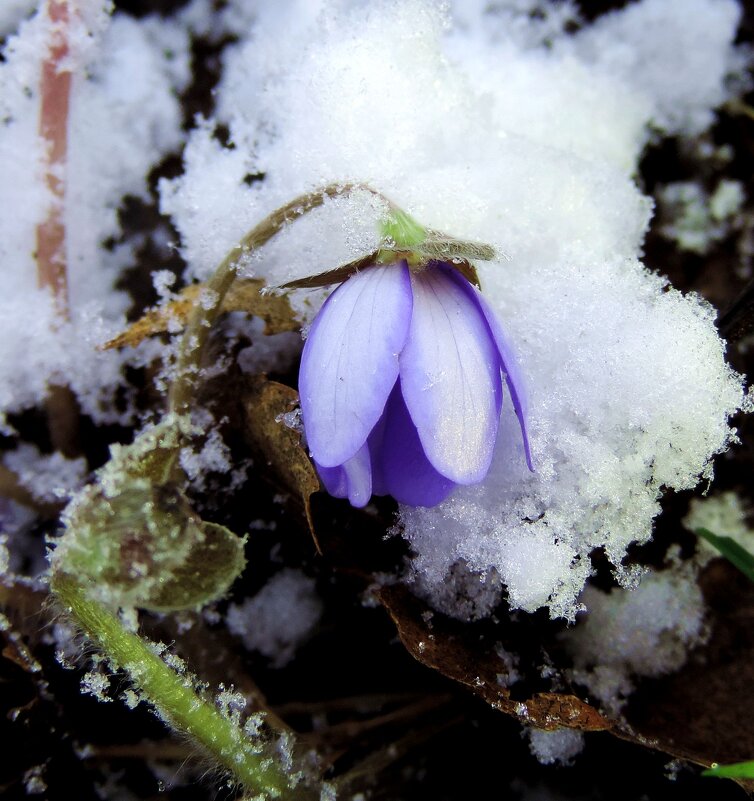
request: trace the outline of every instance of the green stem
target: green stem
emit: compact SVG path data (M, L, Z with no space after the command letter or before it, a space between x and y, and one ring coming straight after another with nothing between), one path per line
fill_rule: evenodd
M737 763L726 765L720 765L715 763L708 769L702 772L702 776L711 777L752 780L754 777L754 761L749 761L745 762Z
M334 197L348 193L356 189L361 189L382 197L380 193L367 186L359 184L333 184L296 198L271 214L250 231L245 236L225 257L205 286L205 295L212 301L203 305L201 301L196 303L183 335L176 367L176 376L169 390L169 411L181 416L188 414L196 380L200 370L202 353L212 326L222 310L222 301L235 280L240 262L266 243L286 225L322 205L327 197Z
M266 753L259 753L250 739L213 705L197 695L188 679L176 674L139 636L124 629L115 615L88 596L75 578L57 570L51 579L51 587L63 605L85 632L107 655L114 664L127 672L136 687L164 718L181 731L186 732L250 791L265 793L273 797L291 797L300 793L293 792L288 778L279 764Z

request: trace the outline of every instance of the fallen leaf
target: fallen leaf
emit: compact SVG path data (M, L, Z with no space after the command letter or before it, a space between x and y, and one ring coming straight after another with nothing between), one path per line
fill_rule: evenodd
M633 731L650 741L651 745L673 755L708 767L715 762L725 764L754 759L754 697L751 692L754 676L754 585L725 560L715 559L701 573L700 582L710 613L711 637L700 652L701 659L692 657L677 673L646 684L628 707L626 716ZM754 781L740 780L740 784L750 791L754 789Z
M299 330L300 322L296 319L286 296L272 293L263 294L261 290L265 287L263 279L240 279L232 285L223 302L222 307L223 312L241 311L261 318L265 324L264 334L268 335ZM103 345L102 349L109 349L136 346L149 337L170 331L174 333L182 329L199 298L204 284L193 284L183 289L178 298L162 306L149 310L126 330Z
M466 686L496 709L517 718L524 724L550 730L565 727L589 731L611 730L616 725L590 705L571 694L547 692L534 693L528 699L514 700L509 689L499 682L498 678L504 669L500 659L494 651L480 646L464 633L462 624L455 626L449 621L437 624L441 616L433 615L431 625L427 616L428 608L400 584L381 588L376 595L395 623L402 643L419 662Z
M282 421L281 416L293 410L298 404L298 393L291 387L269 380L264 376L256 376L248 382L248 388L243 400L245 437L256 458L265 460L269 476L280 488L289 493L302 511L318 549L320 549L315 533L309 497L320 489L320 483L314 467L301 442L301 435Z
M474 692L494 708L517 718L523 724L551 730L562 726L586 731L605 731L621 739L703 766L751 760L754 756L754 698L750 691L754 676L754 629L749 624L754 617L754 585L723 560L714 560L703 573L701 582L714 619L712 639L703 649L704 662L693 657L680 671L663 679L642 681L622 719L612 719L572 692L532 692L526 697L512 697L510 691L497 680L504 667L489 640L481 639L468 624L458 623L436 613L428 614L429 608L401 585L382 587L376 596L392 617L402 643L415 659ZM737 782L750 793L754 788L754 781L741 778ZM515 643L506 644L507 650L516 651Z

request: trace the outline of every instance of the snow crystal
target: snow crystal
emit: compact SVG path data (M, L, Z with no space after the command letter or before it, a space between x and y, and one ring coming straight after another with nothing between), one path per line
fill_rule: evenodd
M85 411L98 420L118 420L120 416L112 406L112 397L120 382L123 357L115 351L99 352L96 346L116 333L129 298L113 289L120 270L134 259L128 243L110 250L101 247L106 240L120 238L117 209L124 195L146 196L146 176L160 157L180 143L180 108L175 94L188 80L188 42L185 32L155 18L138 22L124 15L107 16L108 2L84 3L68 27L74 76L71 92L65 186L66 256L70 297L70 321L63 321L55 314L49 293L36 287L36 227L46 218L51 200L44 181L44 142L38 135L41 63L48 51L50 24L44 5L5 42L0 70L0 206L14 211L0 218L0 256L4 265L4 290L0 303L0 415L38 404L45 395L49 382L70 385Z
M295 569L287 568L277 573L256 595L238 604L231 604L227 614L227 624L230 631L241 638L248 650L255 650L269 658L273 667L284 667L293 657L297 648L309 638L318 623L322 613L322 603L316 593L314 580Z
M27 795L38 795L47 792L47 784L44 779L44 775L46 768L46 764L41 764L28 769L24 772L23 779L25 791Z
M42 455L34 445L21 443L16 450L5 453L3 462L14 473L20 482L38 501L52 503L68 498L83 485L88 469L84 458L68 459L58 452Z
M660 227L660 232L666 237L676 242L679 248L702 255L708 252L711 246L725 237L731 231L731 219L740 209L745 199L743 188L739 181L721 180L711 196L696 182L674 182L658 188L658 197L662 219L669 220Z
M530 727L524 730L528 738L531 754L543 765L551 765L555 764L568 765L580 754L584 746L584 736L582 732L566 728L562 728L551 731Z
M704 642L708 632L704 624L704 600L695 579L695 565L674 564L669 570L646 573L637 588L631 591L619 589L606 593L588 585L581 598L589 612L585 618L563 635L563 642L574 660L573 678L585 686L610 712L617 713L632 690L634 676L658 677L676 670L683 665L690 649Z
M565 32L576 16L571 3L457 3L448 11L426 0L371 3L291 0L284 4L262 4L233 28L239 40L225 51L215 119L203 121L189 136L183 176L160 184L161 206L179 229L190 276L205 277L251 226L292 197L326 183L363 182L384 193L424 224L457 236L491 244L511 258L478 266L483 288L513 343L528 390L531 443L537 473L527 472L512 407L506 403L494 466L482 486L459 489L437 509L401 509L401 524L413 550L412 582L437 607L463 618L489 614L506 587L510 606L530 611L546 605L553 616L575 617L593 549L600 547L619 566L629 544L648 540L664 488L688 489L709 472L709 460L732 442L728 418L742 403L741 379L727 367L712 308L695 296L682 296L638 261L653 205L632 180L643 148L655 129L691 137L710 125L715 107L729 99L725 76L743 65L743 55L732 46L740 10L735 0L641 0L571 34ZM328 201L249 258L243 269L274 285L332 267L372 250L384 206L366 192ZM293 292L292 301L304 324L311 320L325 292ZM213 134L218 122L228 126L233 147L224 147ZM716 204L732 209L730 186ZM264 182L244 180L264 172ZM461 569L465 580L448 579Z
M210 427L212 424L210 420L205 420L202 426L206 433L200 449L196 450L191 446L187 446L181 449L179 460L182 469L195 488L200 489L205 485L207 474L213 472L225 473L231 471L230 450L224 442L217 427Z
M710 211L713 218L717 220L724 220L738 213L743 205L746 198L742 182L723 179L719 183L716 189L710 199Z
M112 700L108 694L110 687L110 680L108 676L96 670L86 673L82 678L80 684L82 693L91 695L101 702L111 702Z
M502 663L503 672L497 674L496 678L499 685L507 688L518 682L521 678L518 668L519 661L518 656L514 653L507 651L502 645L498 644L495 648L495 653L500 659Z
M243 693L234 691L232 687L228 688L221 684L215 700L216 705L223 715L230 720L237 729L241 724L241 716L247 704L247 701Z
M691 500L689 512L683 521L684 527L693 532L703 527L715 535L731 538L748 551L754 553L754 530L747 520L750 511L740 497L735 492L730 491ZM698 538L698 557L703 564L713 558L722 556L718 550L704 539Z
M10 553L7 546L8 538L6 534L0 534L0 576L5 576L9 574L10 570Z

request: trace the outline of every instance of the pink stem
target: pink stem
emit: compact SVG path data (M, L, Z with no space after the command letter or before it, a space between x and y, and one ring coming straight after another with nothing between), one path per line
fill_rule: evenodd
M45 180L52 197L46 219L38 225L36 233L36 252L38 285L51 290L57 314L61 320L69 319L69 298L67 268L66 235L64 218L66 187L65 177L68 142L68 125L72 76L71 67L68 61L70 54L69 40L70 16L77 0L47 0L46 9L51 25L51 33L48 51L42 64L39 133L45 144ZM80 451L78 439L79 419L79 407L75 396L69 387L50 384L45 404L51 446L68 456L76 456Z
M47 10L52 26L51 40L47 55L42 65L39 133L47 145L45 179L53 198L47 217L37 228L36 254L38 269L38 282L40 287L49 287L53 294L58 313L64 319L68 317L69 304L66 259L64 212L65 190L65 173L68 138L68 122L72 73L66 61L70 53L68 37L69 19L69 0L47 0Z

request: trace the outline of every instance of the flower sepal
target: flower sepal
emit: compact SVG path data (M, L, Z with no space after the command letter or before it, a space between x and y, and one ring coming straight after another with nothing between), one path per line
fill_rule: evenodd
M378 249L369 254L330 270L285 283L273 289L284 290L324 287L342 283L361 270L405 261L412 271L419 271L427 267L430 262L439 261L449 265L458 271L464 278L475 286L480 287L479 279L472 260L490 261L498 258L495 249L487 244L462 240L423 226L407 213L391 203L389 212L381 224L381 241Z

